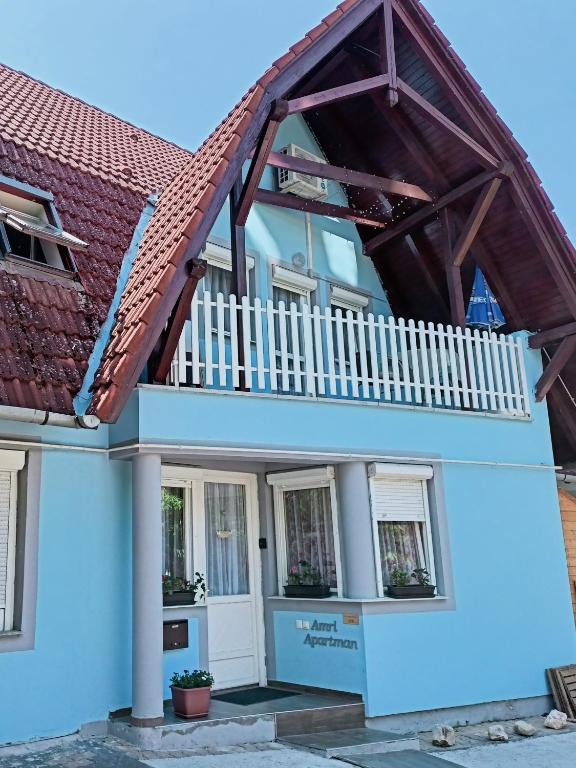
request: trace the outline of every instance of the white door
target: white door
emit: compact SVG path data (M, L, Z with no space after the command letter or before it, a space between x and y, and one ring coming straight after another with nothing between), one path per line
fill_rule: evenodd
M188 536L190 555L187 559L189 576L198 571L205 576L207 591L209 670L215 676L215 689L230 688L253 684L265 684L263 625L258 541L259 529L256 476L240 473L229 473L165 467L164 481L167 486L176 477L188 486L189 526Z

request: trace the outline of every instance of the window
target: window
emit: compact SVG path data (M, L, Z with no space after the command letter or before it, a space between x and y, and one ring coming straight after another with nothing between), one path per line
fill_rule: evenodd
M172 577L185 579L187 575L186 554L187 541L186 530L185 489L181 487L166 487L162 487L162 517L163 539L163 556L162 573Z
M343 356L340 350L338 340L338 333L335 323L332 327L333 343L338 363L338 368L344 367L349 370L351 366L351 354L357 357L359 350L359 333L365 333L364 326L360 330L357 320L357 313L363 314L369 303L367 296L336 286L331 286L330 292L331 306L336 310L341 310L345 323L343 327ZM351 341L348 328L351 323L352 328L353 340ZM352 319L348 320L348 311L353 313Z
M334 467L324 467L316 469L268 474L267 481L274 489L278 578L278 588L281 595L291 569L295 569L303 562L320 572L322 583L329 585L336 594L341 594L341 582L334 472Z
M0 246L4 255L10 255L52 268L74 270L74 263L68 248L85 249L87 244L62 229L50 195L42 191L24 187L1 177L0 182Z
M428 499L428 483L433 477L433 467L389 464L372 464L369 469L374 541L378 575L379 596L384 596L386 586L390 585L393 571L399 570L411 574L418 568L425 568L430 575L431 583L435 583L434 557Z
M14 594L16 563L17 492L18 472L24 467L25 453L18 451L8 451L0 450L0 632L12 631L14 624Z
M211 299L214 303L219 293L223 295L224 302L228 303L232 290L232 262L230 249L213 243L208 243L202 257L208 264L200 296L204 290L211 294ZM248 295L250 295L250 274L255 265L254 257L246 256ZM230 320L229 311L224 312L224 329L226 334L230 335ZM212 306L212 328L217 329L217 307Z

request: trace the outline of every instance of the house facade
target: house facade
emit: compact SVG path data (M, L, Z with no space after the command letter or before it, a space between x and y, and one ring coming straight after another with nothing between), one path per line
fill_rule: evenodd
M371 724L408 716L472 719L474 712L540 714L549 703L545 669L572 662L576 644L555 475L558 461L570 463L573 439L565 389L569 395L576 286L574 254L522 152L418 1L348 0L271 67L194 155L6 67L0 68L0 246L1 321L0 422L0 744L66 734L126 711L136 729L162 726L172 672L209 668L218 690L273 685L360 696ZM498 333L466 327L465 312L476 267L483 269L507 323ZM207 596L174 604L166 586L202 580ZM390 588L419 580L433 584L433 596L395 599ZM166 648L163 630L184 624L187 637ZM285 586L305 587L299 597L286 597Z

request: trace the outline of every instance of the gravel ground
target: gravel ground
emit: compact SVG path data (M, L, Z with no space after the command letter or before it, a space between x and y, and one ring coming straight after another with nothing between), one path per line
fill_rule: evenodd
M486 746L454 751L449 755L435 755L452 763L469 768L576 768L576 733L566 733L556 736L549 736L505 744L491 744Z

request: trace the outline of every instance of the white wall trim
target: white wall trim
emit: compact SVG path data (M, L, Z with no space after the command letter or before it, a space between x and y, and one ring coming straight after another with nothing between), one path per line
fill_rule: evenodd
M267 481L269 485L283 489L307 488L327 486L335 477L335 471L333 466L324 466L315 468L282 472L267 474Z
M0 450L0 470L11 471L18 471L24 468L26 455L25 451L7 450Z

